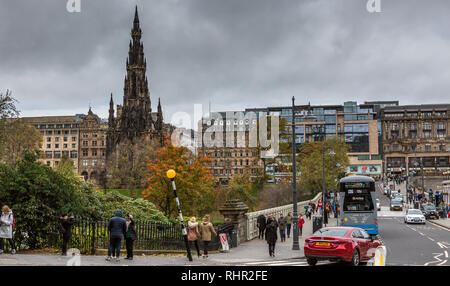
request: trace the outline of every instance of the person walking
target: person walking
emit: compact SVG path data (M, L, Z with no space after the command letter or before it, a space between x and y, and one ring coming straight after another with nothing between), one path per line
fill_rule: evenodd
M204 248L204 252L203 257L204 259L208 258L208 247L211 240L212 234L217 235L212 224L210 222L210 218L208 215L203 218L203 222L200 225L199 230L201 237L202 242L203 240Z
M126 219L126 232L125 236L126 246L127 256L125 259L129 260L133 260L133 244L136 239L137 241L137 235L135 229L135 223L132 215L131 214L127 214Z
M72 216L68 217L67 214L63 214L60 218L60 228L63 238L62 253L63 257L67 255L67 246L72 236L72 227L74 223L74 216Z
M11 247L11 254L15 255L16 251L15 246L12 237L12 232L14 225L15 227L15 222L13 214L11 209L6 205L5 204L2 208L2 213L0 219L0 254L4 253L4 239L8 240Z
M299 236L302 236L302 229L305 222L301 214L299 214L298 224L299 232Z
M192 244L194 244L197 251L198 258L202 257L201 256L201 254L198 243L198 239L200 236L199 228L198 226L198 222L196 222L196 218L192 216L188 222L188 225L187 232L189 244L192 249Z
M271 257L275 257L275 245L278 237L277 236L277 231L278 225L275 219L271 216L270 215L267 222L266 231L266 240L268 244L269 248L269 254Z
M107 261L111 261L111 254L116 257L116 261L119 261L120 256L120 252L122 237L126 235L127 228L126 221L122 216L123 214L122 210L117 210L114 215L109 221L108 226L108 230L110 234L110 242L108 251L108 255L106 259Z
M266 217L262 214L258 216L257 221L257 226L259 230L259 234L258 238L260 239L264 239L264 234L266 226Z
M322 207L323 205L322 201L319 201L317 207L320 212L320 215L324 214L323 213L323 208Z
M287 236L289 239L290 235L290 232L292 224L293 218L290 212L289 212L287 216L286 215L287 225L286 223L287 231Z
M281 243L282 241L283 243L286 239L286 232L285 234L286 229L287 219L282 215L284 214L280 214L280 216L278 222L280 234Z

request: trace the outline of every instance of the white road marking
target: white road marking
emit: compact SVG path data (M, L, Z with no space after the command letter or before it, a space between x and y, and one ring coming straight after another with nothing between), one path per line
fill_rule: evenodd
M448 259L448 255L447 251L444 251L446 259L447 257Z
M292 265L303 266L307 264L307 262L284 262L286 263L281 263L267 264L270 266L275 266L288 265Z
M437 243L440 247L441 248L447 248L447 246L440 242L437 242Z
M429 239L434 242L435 242L435 240L429 237L427 238Z
M448 260L444 260L444 261L436 265L442 265L446 263L447 261Z
M245 263L245 265L252 265L267 264L274 263L287 262L284 260L280 260L276 261L263 261L257 262Z
M429 262L428 262L424 264L424 266L428 266L430 263L441 262L443 261L439 258L439 257L443 255L443 253L433 253L433 254L437 255L433 257L437 260Z

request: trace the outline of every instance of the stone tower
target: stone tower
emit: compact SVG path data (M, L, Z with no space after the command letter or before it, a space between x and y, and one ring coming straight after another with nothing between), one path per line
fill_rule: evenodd
M148 80L146 75L147 65L146 59L144 55L144 48L141 40L142 32L140 26L137 5L136 7L129 47L128 57L126 61L126 73L124 83L124 88L123 105L117 105L117 113L114 117L114 103L111 93L108 125L107 156L113 152L116 145L125 139L132 141L136 138L140 138L143 136L150 139L156 139L162 143L163 132L162 111L160 103L158 103L158 110L155 121L152 115L151 101L148 86Z

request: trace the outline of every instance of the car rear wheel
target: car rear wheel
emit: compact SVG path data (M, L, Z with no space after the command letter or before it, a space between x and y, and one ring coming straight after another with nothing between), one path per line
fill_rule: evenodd
M313 266L317 264L317 259L313 258L307 258L307 261L308 265Z
M353 253L351 262L350 262L352 266L359 266L360 262L360 259L359 252L356 248Z

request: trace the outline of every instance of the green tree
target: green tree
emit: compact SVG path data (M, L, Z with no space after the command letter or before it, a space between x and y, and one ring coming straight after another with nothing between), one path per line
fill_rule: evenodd
M344 174L339 174L335 164L339 163L341 170L345 170L350 162L347 154L348 148L345 142L338 139L331 139L326 141L303 143L297 156L298 168L300 173L299 182L299 188L303 191L308 191L313 194L315 194L322 191L323 179L323 171L322 156L324 148L330 148L334 151L335 155L329 155L330 150L325 151L325 173L326 189L329 190L336 188L335 183L333 183L333 176L335 181L338 176Z
M70 180L79 181L79 180L75 172L75 167L73 161L67 157L68 156L63 155L58 165L56 166L55 171L59 173Z
M38 157L37 153L31 153L27 152L22 160L18 161L17 166L15 167L0 164L0 202L7 205L13 210L16 220L16 231L15 238L19 245L23 242L33 248L41 247L51 229L52 225L56 218L63 213L71 213L75 215L82 215L82 207L79 193L75 191L75 187L71 181L49 167L37 161Z

